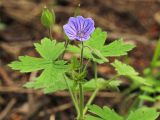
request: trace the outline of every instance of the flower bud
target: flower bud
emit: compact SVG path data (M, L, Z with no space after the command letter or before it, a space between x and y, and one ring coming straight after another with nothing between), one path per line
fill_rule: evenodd
M55 13L51 11L47 8L44 8L41 16L41 22L44 26L48 28L52 26L55 22Z

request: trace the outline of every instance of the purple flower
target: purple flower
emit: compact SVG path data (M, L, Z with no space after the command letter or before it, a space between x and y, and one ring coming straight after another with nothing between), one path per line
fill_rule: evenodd
M68 36L70 40L74 40L85 41L89 39L91 34L91 32L92 34L95 28L94 25L94 21L90 18L83 18L82 16L78 16L76 17L70 17L68 23L63 26L63 28L67 36Z

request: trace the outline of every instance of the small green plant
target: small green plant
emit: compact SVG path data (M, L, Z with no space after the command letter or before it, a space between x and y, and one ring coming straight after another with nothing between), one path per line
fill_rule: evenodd
M118 39L107 45L106 46L105 42L107 38L107 33L98 28L95 29L94 25L94 21L90 18L84 18L81 16L77 16L75 17L71 17L66 25L63 26L65 34L66 42L58 42L52 38L51 33L49 38L45 37L38 43L34 43L35 50L39 53L41 57L37 58L38 57L24 56L20 56L18 61L15 61L8 65L13 69L25 73L36 71L42 71L40 75L32 82L28 82L23 86L27 88L41 89L47 94L52 93L57 91L68 90L70 94L72 100L77 114L76 117L77 120L122 120L123 118L116 113L111 110L105 106L103 110L97 106L91 106L92 103L97 93L101 90L113 88L117 88L120 84L119 77L122 76L126 76L132 78L137 78L141 80L137 81L141 84L146 84L144 79L140 77L138 73L130 66L123 63L117 60L116 59L113 63L109 63L108 57L117 57L125 55L136 46L124 43L122 39ZM118 73L114 77L107 80L103 78L98 77L97 72L97 64L107 63L112 65ZM140 109L130 114L127 120L139 120L138 116L147 115L143 112L149 112L148 116L143 120L155 120L159 114L153 109L146 108L144 109ZM41 19L44 26L50 30L54 23L55 17L51 11L46 8L43 12ZM94 75L92 79L88 80L87 77L88 72L87 70L89 64L93 64L94 68ZM94 91L86 103L84 101L84 93L88 91ZM71 52L73 56L70 60L66 61L63 57L66 52ZM94 117L87 114L88 108L90 112L92 112L100 117ZM78 41L77 45L69 43L74 40ZM137 118L133 116L136 114ZM83 63L85 59L86 63Z
M140 78L131 77L131 81L133 82L130 86L124 93L127 95L131 96L135 93L131 91L136 91L134 90L139 89L139 92L134 96L137 97L137 100L134 101L132 107L131 105L131 109L136 109L144 105L144 102L148 102L155 103L160 100L160 95L159 97L160 89L160 75L159 71L160 65L159 66L160 58L160 40L159 40L156 45L156 49L155 49L153 57L149 67L145 69L144 70L144 74L140 76L142 77ZM159 109L159 106L153 106L158 109ZM145 84L141 84L140 82L143 82L143 80ZM126 99L128 99L127 97Z
M140 87L141 91L142 91L140 95L139 94L139 99L140 97L142 104L143 102L144 101L155 102L160 100L160 94L159 96L160 90L160 75L159 71L160 65L159 66L160 60L160 39L157 43L155 51L151 62L149 67L144 70L144 77L149 85L150 86L144 86L144 85ZM159 108L158 105L157 108Z

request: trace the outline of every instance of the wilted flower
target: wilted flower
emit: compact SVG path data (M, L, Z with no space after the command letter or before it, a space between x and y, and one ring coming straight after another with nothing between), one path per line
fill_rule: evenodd
M91 32L92 34L95 28L94 25L94 21L90 18L83 18L82 16L78 16L76 17L70 17L68 23L63 26L64 30L66 34L69 38L69 39L73 40L76 39L74 40L84 41L88 40L90 38Z

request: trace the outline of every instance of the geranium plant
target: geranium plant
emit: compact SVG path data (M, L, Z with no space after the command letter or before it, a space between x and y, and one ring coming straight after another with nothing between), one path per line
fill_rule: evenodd
M111 64L108 59L110 57L117 57L125 55L136 46L127 44L121 39L116 40L111 43L106 45L105 42L107 38L107 33L101 30L101 28L95 28L94 21L92 18L85 18L81 16L77 16L75 17L70 17L68 23L63 26L64 31L66 36L65 38L65 42L57 42L50 34L50 38L45 37L38 43L34 43L35 50L40 54L40 58L28 56L20 56L18 61L15 61L8 65L13 69L25 73L42 70L42 72L34 81L28 82L24 85L24 87L36 89L42 89L46 95L57 91L68 90L72 99L77 115L74 117L78 120L120 120L124 119L105 106L103 110L97 106L91 106L94 99L99 91L112 88L117 88L120 84L119 77L123 76L141 78L138 74L132 67L121 62L116 60ZM118 74L107 80L103 78L98 77L97 72L97 65L104 63L110 64L114 67ZM127 120L140 120L139 116L146 115L143 111L152 112L149 119L146 118L142 120L155 120L159 114L153 109L146 108L135 111L135 113L131 113L127 119ZM46 7L42 15L41 20L44 26L51 30L55 19L55 15L49 10ZM94 75L92 79L87 79L88 72L87 69L89 65L93 65ZM88 91L94 91L86 103L84 100L84 93ZM74 56L69 60L65 60L63 56L66 52L70 52ZM98 116L96 118L93 114L88 116L88 110ZM76 41L79 43L75 45L72 41ZM145 80L140 83L144 84ZM136 119L135 114L138 114Z

